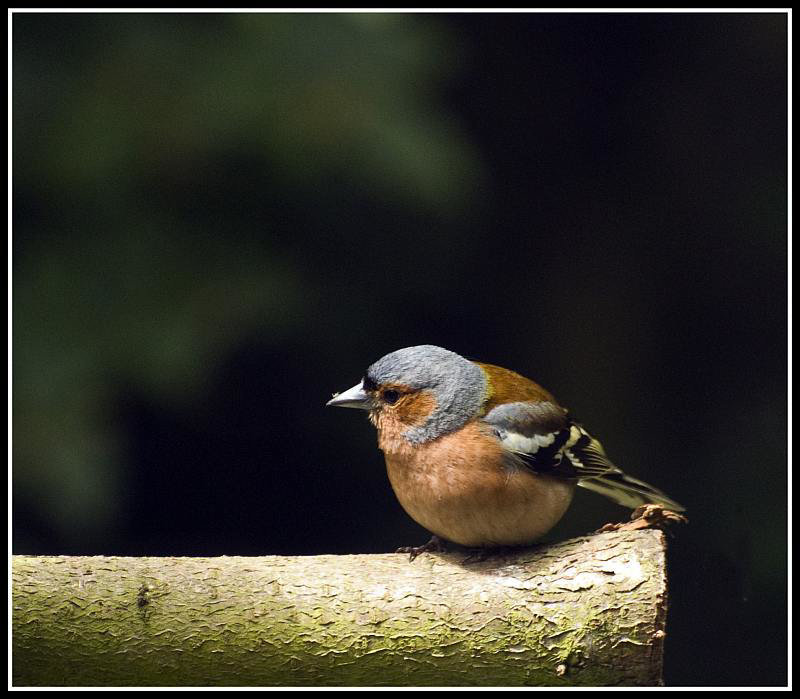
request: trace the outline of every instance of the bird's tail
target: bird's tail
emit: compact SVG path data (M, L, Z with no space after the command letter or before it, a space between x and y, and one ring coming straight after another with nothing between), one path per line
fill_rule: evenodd
M646 504L659 504L674 512L684 512L685 508L662 492L649 484L627 475L612 463L606 454L601 443L584 430L579 424L573 423L570 428L570 436L566 443L564 452L575 470L575 475L578 479L577 485L603 495L623 506L633 509Z
M668 497L665 493L646 483L620 472L611 472L603 475L579 480L577 485L605 496L623 506L633 509L641 505L653 503L662 505L669 510L676 512L685 512L685 507Z

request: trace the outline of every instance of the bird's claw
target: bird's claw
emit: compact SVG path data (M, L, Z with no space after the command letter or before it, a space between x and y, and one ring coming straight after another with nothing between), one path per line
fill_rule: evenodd
M445 552L446 548L443 540L434 535L425 545L413 547L409 546L399 547L394 553L409 553L409 562L413 562L418 555L428 552Z

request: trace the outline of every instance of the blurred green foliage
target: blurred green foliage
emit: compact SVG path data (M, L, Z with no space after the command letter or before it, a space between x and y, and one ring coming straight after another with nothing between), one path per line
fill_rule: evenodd
M231 14L227 15L114 14L18 15L14 16L13 123L15 215L14 248L14 496L40 504L55 528L71 532L70 539L110 526L125 487L124 472L111 465L119 460L120 435L107 408L111 384L128 382L169 401L191 401L208 367L255 326L277 337L308 322L299 309L315 286L304 268L270 244L272 221L264 215L258 227L204 216L179 216L163 202L188 179L212 178L216 166L241 153L285 190L310 199L316 190L344 181L366 199L402 201L404 206L453 215L474 191L480 172L475 153L448 112L437 103L440 88L454 70L453 50L444 34L403 15ZM254 193L220 192L233 212Z

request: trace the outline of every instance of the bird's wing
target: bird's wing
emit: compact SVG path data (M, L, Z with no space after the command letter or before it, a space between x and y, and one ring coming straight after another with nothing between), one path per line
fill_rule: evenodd
M572 420L564 409L550 401L522 401L496 405L482 419L494 429L496 435L516 465L523 465L538 473L576 479L578 485L603 495L624 506L634 508L646 503L660 503L674 511L682 512L685 508L649 484L629 476L611 462L600 443L581 426Z
M575 468L569 460L564 458L564 447L570 438L571 424L566 411L552 401L520 401L500 404L492 408L481 420L491 426L504 448L512 458L512 463L525 466L538 473L545 473L570 478L578 477Z

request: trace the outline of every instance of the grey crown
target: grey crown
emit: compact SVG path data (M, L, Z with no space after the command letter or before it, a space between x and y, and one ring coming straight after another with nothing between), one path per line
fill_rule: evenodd
M370 366L366 372L366 377L377 384L398 383L406 385L415 390L430 390L436 401L436 407L423 425L410 428L403 436L411 443L423 443L460 428L478 413L487 393L487 379L482 369L472 362L451 351L432 345L421 345L401 349L386 355Z

